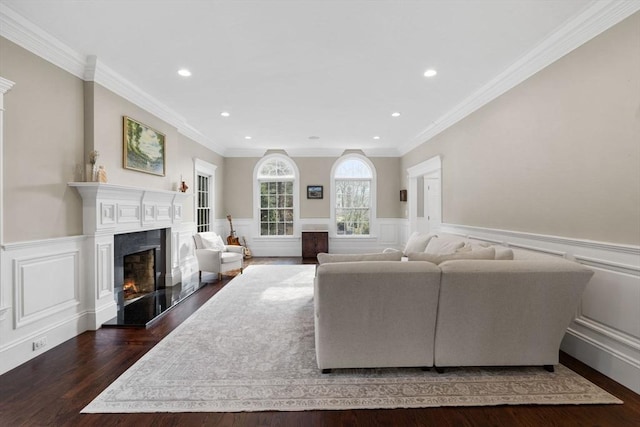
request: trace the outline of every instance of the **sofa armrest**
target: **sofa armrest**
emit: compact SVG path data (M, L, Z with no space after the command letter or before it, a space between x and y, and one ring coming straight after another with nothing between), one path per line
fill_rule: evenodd
M540 260L520 261L515 260L465 261L446 261L439 265L442 271L435 345L435 366L554 365L558 363L558 354L560 343L575 313L582 294L593 273L590 269L574 262L544 261Z
M428 262L403 263L395 261L359 261L331 263L319 265L314 283L315 336L318 367L322 369L343 368L420 366L433 366L433 340L441 269Z

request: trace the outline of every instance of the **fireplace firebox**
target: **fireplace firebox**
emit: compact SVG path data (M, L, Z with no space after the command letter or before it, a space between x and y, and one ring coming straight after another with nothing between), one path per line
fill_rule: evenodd
M125 254L123 261L124 270L123 293L125 305L130 302L156 291L155 257L156 249L150 249L126 255Z
M117 317L104 324L104 326L144 326L151 320L162 307L157 307L160 303L159 292L164 294L167 263L166 229L155 229L130 233L114 235L114 290L117 307Z

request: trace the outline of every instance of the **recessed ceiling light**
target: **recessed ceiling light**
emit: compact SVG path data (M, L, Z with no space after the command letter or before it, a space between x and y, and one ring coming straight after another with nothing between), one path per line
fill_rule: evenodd
M436 75L437 75L437 71L434 69L429 69L425 71L424 74L425 77L432 77Z
M253 138L250 136L247 136L243 137L247 140L249 140Z
M394 112L390 115L393 117L398 117L402 114L399 112Z
M379 140L380 138L380 136L373 136L374 141L375 140Z
M187 77L191 76L193 74L187 69L181 69L177 71L180 76Z
M321 138L318 136L309 136L308 139L313 140L317 140Z
M225 111L223 112L222 112L219 114L223 117L229 117L230 115L230 113Z

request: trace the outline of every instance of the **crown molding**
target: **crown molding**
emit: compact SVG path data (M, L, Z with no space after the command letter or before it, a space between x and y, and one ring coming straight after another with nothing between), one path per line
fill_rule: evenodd
M47 33L5 5L0 2L0 35L26 49L38 56L59 67L77 77L83 78L86 61L85 57L72 49L56 38Z
M0 95L4 95L7 92L13 87L15 83L14 82L4 78L0 77Z
M26 19L5 5L0 3L0 36L4 37L29 51L75 76L85 81L95 82L177 128L178 132L219 154L224 154L224 148L208 138L187 123L184 117L129 81L102 62L94 55L85 56L75 51L59 40Z
M346 149L342 148L285 148L286 152L289 157L341 157ZM258 148L251 148L249 149L227 149L224 154L225 157L263 157L270 149ZM400 157L399 152L395 149L362 149L361 151L368 157Z
M520 59L486 84L431 124L407 143L401 146L399 152L403 155L429 140L541 70L603 32L639 10L640 10L640 0L600 0L595 1L577 16L560 27Z
M431 124L407 143L395 149L377 149L365 150L370 157L402 156L435 136L566 54L640 9L640 0L599 0L594 2L579 15L560 28L522 58L484 86ZM187 123L185 118L108 67L94 56L84 56L41 29L5 5L0 3L0 36L4 37L79 78L97 83L172 125L183 135L225 157L254 157L258 153L262 154L263 150L226 148L207 137ZM296 155L308 157L332 157L340 155L339 150L324 149L296 149Z

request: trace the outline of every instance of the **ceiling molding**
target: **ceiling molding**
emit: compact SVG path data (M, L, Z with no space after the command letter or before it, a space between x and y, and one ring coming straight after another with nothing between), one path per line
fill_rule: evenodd
M41 29L5 5L0 4L0 35L38 56L83 80L95 82L177 128L178 132L219 154L224 155L224 148L217 144L189 125L183 117L173 110L117 73L94 55L85 56L75 51L62 42Z
M85 70L86 58L35 25L5 5L0 3L0 35L26 49L38 56L59 67L77 77L82 78Z
M340 157L344 152L344 148L288 148L284 151L291 157ZM247 149L228 149L225 153L225 157L262 157L270 150L266 150L263 148ZM362 152L368 157L401 157L398 151L394 149L363 149Z
M640 1L610 0L600 0L594 2L580 14L558 29L519 60L431 124L407 143L400 147L400 154L404 155L437 135L514 87L541 70L634 13L640 10Z
M599 0L594 2L579 15L561 27L523 57L481 88L431 124L405 144L393 149L376 149L364 150L371 157L396 157L404 155L480 108L555 61L640 9L640 0ZM79 78L97 83L177 128L178 132L224 157L250 157L261 156L264 150L226 148L207 137L186 122L185 118L123 77L93 56L84 56L41 29L5 5L0 3L0 35ZM334 157L340 155L339 150L328 148L295 149L295 156L314 157Z
M13 87L15 83L14 82L4 78L0 77L0 95L4 95L7 92ZM2 106L0 103L0 108L1 110Z

